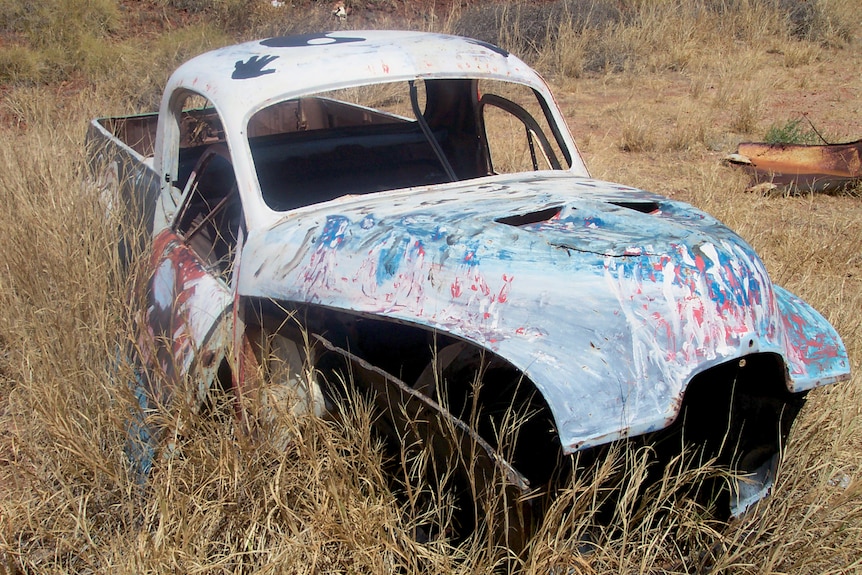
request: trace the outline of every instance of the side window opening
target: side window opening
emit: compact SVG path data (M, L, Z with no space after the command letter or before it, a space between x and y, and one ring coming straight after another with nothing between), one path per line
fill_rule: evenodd
M570 166L570 160L559 140L560 137L538 95L525 85L484 80L479 83L479 115L493 173L510 173L543 170L558 170Z
M225 145L218 144L205 151L189 178L184 195L185 200L175 226L176 232L203 261L227 281L232 269L240 227L242 223L242 211L234 171Z
M490 175L491 171L489 161L482 142L478 117L478 93L476 80L468 79L429 80L425 83L427 95L423 116L433 133L446 135L441 139L437 139L459 181Z
M225 144L225 133L220 117L210 101L196 93L187 93L185 97L177 104L178 110L176 114L179 141L178 145L177 174L174 185L181 190L185 187L194 168L207 150L214 144Z

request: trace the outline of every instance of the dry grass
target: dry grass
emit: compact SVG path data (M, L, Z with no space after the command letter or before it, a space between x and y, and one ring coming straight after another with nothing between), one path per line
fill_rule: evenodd
M118 345L128 337L126 287L97 194L86 183L82 145L87 118L152 108L168 70L178 61L231 37L204 19L159 38L130 40L111 47L119 58L109 76L85 57L65 63L78 75L78 87L42 82L43 52L0 52L4 82L0 112L0 190L7 210L0 227L4 268L0 283L0 573L103 572L486 572L520 565L528 572L606 573L862 573L862 388L858 380L813 392L791 435L775 494L742 519L725 526L679 496L712 470L681 460L655 489L638 500L645 453L628 449L614 451L587 474L574 477L547 516L530 548L519 559L493 544L486 531L456 546L441 536L420 544L417 533L434 525L445 534L452 496L423 482L421 454L403 461L402 494L397 497L381 470L393 466L369 430L369 409L357 398L339 423L285 416L295 440L286 451L249 440L234 430L232 417L202 417L187 413L173 454L157 462L151 480L143 488L128 474L124 452L128 370L117 358ZM594 174L687 200L719 217L743 235L761 255L774 279L814 304L842 333L857 373L862 351L862 239L858 231L862 208L858 196L763 197L744 193L744 177L718 162L742 138L762 138L766 128L804 115L835 141L862 135L858 40L855 35L856 2L836 0L796 3L810 11L789 18L772 8L794 3L752 1L690 4L727 7L726 12L682 10L678 4L646 1L614 3L628 10L619 20L572 18L574 24L537 48L534 58L557 86L557 94ZM76 3L108 14L104 29L81 28L95 38L121 26L106 3ZM4 27L23 14L5 8L0 15Z

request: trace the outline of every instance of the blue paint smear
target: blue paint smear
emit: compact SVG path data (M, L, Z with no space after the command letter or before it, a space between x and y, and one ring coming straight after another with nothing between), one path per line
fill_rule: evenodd
M350 221L347 217L341 216L327 216L327 220L320 238L320 242L326 247L334 249L342 246L345 240L346 233L349 227Z
M479 246L477 241L472 244L473 245L468 245L465 251L464 255L462 259L462 263L467 265L470 267L474 267L479 265L480 261L477 254Z
M126 428L127 434L124 451L130 466L131 474L138 486L143 486L146 482L152 468L155 458L157 441L156 433L146 419L146 414L149 409L149 402L148 385L140 367L135 366L133 370L133 380L129 385L135 398L135 405L129 410Z
M400 239L396 239L391 247L381 249L376 272L376 280L378 286L387 281L392 279L396 275L398 270L401 265L410 242L408 236Z

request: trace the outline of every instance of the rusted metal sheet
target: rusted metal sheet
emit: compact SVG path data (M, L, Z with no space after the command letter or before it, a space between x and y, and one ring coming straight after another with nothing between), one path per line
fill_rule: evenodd
M791 192L822 192L839 191L862 181L862 140L841 144L811 145L752 143L740 143L735 154L727 158L730 163L744 167L752 176L753 186L769 187L769 183L776 188Z

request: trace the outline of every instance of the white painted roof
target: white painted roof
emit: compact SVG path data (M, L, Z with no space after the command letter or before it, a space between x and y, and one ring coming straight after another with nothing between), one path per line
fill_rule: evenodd
M475 40L447 35L408 31L337 31L266 39L227 47L206 53L190 60L177 69L169 81L166 92L170 94L178 87L189 88L208 98L222 112L235 118L237 112L246 117L271 102L316 92L354 85L430 77L489 77L529 84L541 88L544 84L537 74L521 60L499 48Z

